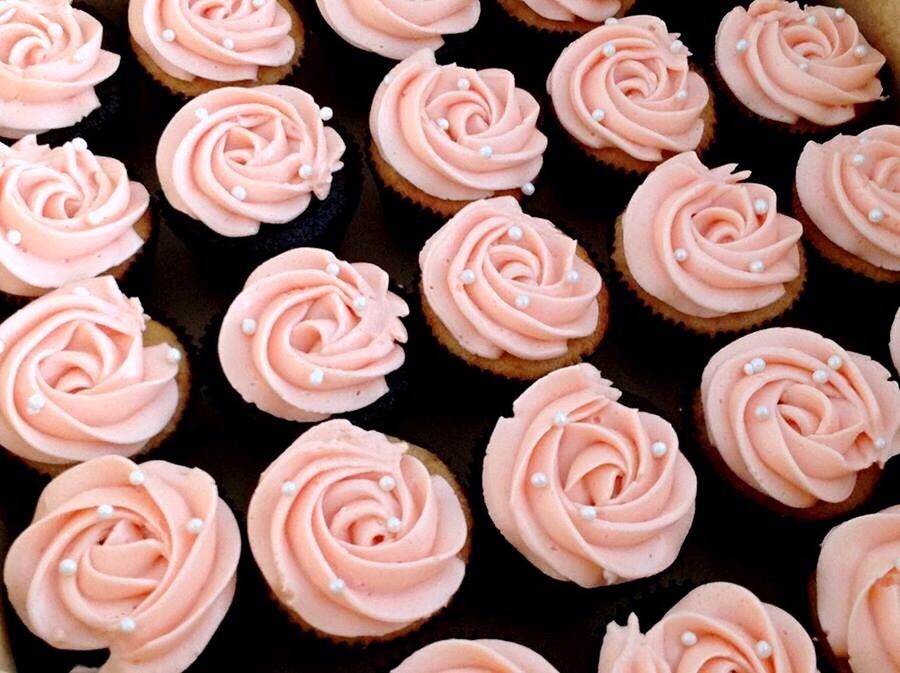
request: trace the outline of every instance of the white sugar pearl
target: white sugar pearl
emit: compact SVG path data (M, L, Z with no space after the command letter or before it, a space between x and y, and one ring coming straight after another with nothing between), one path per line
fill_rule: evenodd
M14 229L9 229L6 234L6 238L9 243L14 246L17 246L21 244L23 238L21 232Z
M396 533L400 531L402 526L401 520L397 516L392 516L387 519L385 523L386 530L391 533Z
M223 47L228 50L233 50L235 47L235 42L233 38L229 37L225 37L222 42Z
M535 192L535 185L531 182L525 182L520 189L522 193L527 196L532 196Z
M331 593L335 595L339 595L343 593L346 589L346 585L344 581L339 578L334 578L329 584L328 588Z
M767 200L761 198L757 198L753 204L754 212L761 215L767 213L769 209L769 204Z
M816 26L817 24L817 17L814 15L810 15L805 18L805 23L808 25L812 26Z
M442 117L436 118L436 123L439 128L443 130L448 130L450 125L448 120Z
M88 147L87 141L83 138L72 138L72 147L79 152L84 152Z
M83 298L89 297L90 295L89 291L83 287L79 286L72 289L72 294L78 297Z
M326 266L325 270L328 275L335 276L339 275L340 268L338 264L334 262L329 262Z
M546 474L542 472L534 472L530 478L530 482L533 487L539 488L543 488L547 486L549 482L548 478Z
M619 21L616 17L608 17L604 22L605 25L616 25L620 22Z
M168 28L163 30L161 34L161 38L166 42L170 43L175 41L176 37L176 33L172 28Z
M313 167L309 164L302 164L298 172L301 179L307 179L311 177L313 173Z
M736 44L735 48L738 53L745 53L749 48L749 42L745 39L740 39Z
M667 443L660 441L655 441L651 446L651 452L653 456L659 458L665 455L668 449Z
M182 354L180 350L174 347L169 349L166 355L167 361L172 364L177 364L181 362L182 358Z
M886 438L880 436L875 438L874 443L877 449L883 449L887 447L887 442Z
M855 166L861 166L865 161L865 156L861 153L854 153L851 158L851 163Z
M507 234L511 240L517 241L522 240L524 233L521 227L515 225L510 227Z
M694 632L690 631L684 631L680 637L680 641L684 646L689 647L696 645L698 641L698 637Z
M491 146L487 145L481 147L479 151L480 155L484 158L491 158L493 155L493 150Z
M28 398L27 405L27 410L28 414L33 415L40 413L46 405L46 401L44 397L38 393L34 393Z
M581 506L579 513L581 518L586 521L591 521L595 520L597 516L597 512L595 508L590 506Z
M678 248L674 250L674 256L675 260L679 262L683 262L687 260L688 256L688 252L683 248Z
M836 354L829 357L827 361L828 366L833 370L837 370L841 368L843 364L843 358Z
M756 653L760 658L765 659L771 657L773 653L773 648L766 640L761 640L756 643L755 648Z
M679 38L670 43L669 48L671 52L676 53L680 52L684 46L683 42Z
M677 91L675 95L675 98L682 101L687 99L688 97L688 92L686 89L682 88Z
M761 260L755 260L750 264L749 268L751 272L756 274L761 273L765 270L765 263Z
M394 478L389 475L385 475L379 479L378 483L379 487L382 491L389 492L393 490L396 486L396 482Z
M368 301L366 297L362 295L360 295L353 299L353 305L356 310L361 311L365 309L367 305Z
M767 363L762 357L756 357L751 359L749 363L752 368L754 373L760 373L765 370Z
M68 577L74 576L77 572L77 563L73 559L67 558L59 562L58 570L61 575Z
M834 17L836 21L842 21L846 17L846 13L845 8L839 7L835 9Z
M102 519L108 519L112 517L114 513L114 507L108 504L101 504L97 509L97 515Z
M813 372L812 377L814 382L821 385L827 383L830 377L829 372L823 369L818 369Z
M615 55L616 51L616 46L610 43L606 43L608 44L603 45L602 50L603 54L607 57L611 57Z
M516 306L520 309L525 309L529 307L530 303L530 298L526 295L522 294L517 296L515 300Z
M392 80L390 73L389 73L384 76L383 80L382 80L384 84L389 84Z
M51 23L48 27L48 33L54 37L58 37L62 35L64 31L62 26L57 23Z
M208 109L201 107L195 110L194 114L197 119L202 120L206 119L209 115Z
M809 63L806 61L803 61L799 62L798 67L802 72L807 72L809 69Z
M325 375L322 369L317 368L312 371L309 377L309 382L313 385L319 385L323 383Z
M323 106L320 110L320 118L324 121L330 121L334 116L334 112L332 108L328 106Z
M250 318L244 318L241 323L241 330L244 334L249 336L254 334L257 328L257 323L254 319Z
M136 469L131 472L129 476L129 484L136 486L140 486L144 484L146 480L146 478L143 472Z
M873 223L877 223L881 222L884 218L884 212L879 208L874 208L869 211L868 216L869 221Z
M768 407L764 405L760 405L755 408L754 413L755 417L760 420L767 420L770 416L770 411Z
M134 633L137 627L136 623L134 619L130 617L123 617L119 622L118 628L121 633L125 634L129 634Z
M853 50L854 55L858 58L863 58L867 53L867 49L865 45L857 45Z
M281 491L282 495L287 496L291 496L297 493L298 487L296 483L292 481L286 481L282 484Z
M235 185L231 191L231 195L236 199L240 201L244 201L247 197L247 191L243 186L239 185Z
M554 425L558 427L562 427L566 425L569 421L567 414L563 412L557 412L554 417L554 422L553 420Z
M464 269L460 274L460 281L466 285L470 285L474 283L476 279L476 274L470 269Z
M258 9L261 8L266 4L266 0L252 0L252 3L254 7Z
M202 532L204 525L204 521L199 518L193 518L188 521L186 528L187 528L188 532L194 535L198 535Z
M752 364L748 361L743 367L743 372L748 376L752 375L756 372L754 372Z
M580 275L578 271L574 269L569 269L565 275L565 281L570 284L574 284L578 282L580 278Z
M598 122L602 122L605 117L605 110L597 108L591 112L591 116L594 121Z
M470 80L464 77L457 80L457 88L460 90L468 90L471 85Z

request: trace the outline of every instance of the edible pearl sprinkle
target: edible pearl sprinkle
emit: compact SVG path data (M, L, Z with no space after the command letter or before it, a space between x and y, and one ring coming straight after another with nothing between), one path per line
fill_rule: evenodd
M749 47L749 42L745 39L740 39L736 44L736 51L739 53L745 53Z
M194 114L196 118L201 120L205 119L209 116L209 112L206 108L200 107L195 110Z
M166 42L174 42L176 38L176 34L174 30L170 28L167 28L162 31L161 35L162 39Z
M810 15L806 17L805 22L808 25L813 26L817 25L817 17L814 15Z
M748 362L743 366L743 370L746 375L749 376L754 374L756 372L754 372L752 364Z
M605 117L605 110L598 108L592 111L591 116L593 120L597 122L601 122Z
M389 84L392 80L390 73L389 73L384 76L383 80L382 80L384 84Z
M604 24L607 25L615 25L619 23L619 20L615 17L610 17L605 20Z
M751 263L749 268L752 273L761 273L765 270L765 266L763 260L756 260Z
M323 106L320 110L320 118L324 121L329 121L334 117L334 112L332 108L328 106Z
M461 90L468 90L471 85L470 81L466 78L460 78L457 82L457 88Z
M676 53L680 51L684 46L683 42L679 38L670 43L670 48L669 46L671 52Z
M768 419L770 415L770 411L768 407L764 405L760 405L755 408L754 413L757 419L763 420Z
M667 444L661 441L655 441L651 446L651 452L653 456L659 458L665 455L668 449Z
M535 185L531 182L527 182L522 185L521 190L524 195L529 196L533 195L535 192Z
M460 279L463 284L468 285L472 284L476 281L476 276L474 272L470 269L464 269L460 274Z
M232 188L231 193L234 198L240 201L246 200L247 196L247 192L245 188L241 185L237 185Z
M554 417L554 422L553 420L555 426L560 427L565 426L568 422L568 416L563 412L557 412Z
M615 55L616 51L615 45L607 43L602 48L603 55L607 57L611 57Z
M886 448L887 444L887 440L883 437L878 436L874 441L875 446L879 449L883 449Z
M75 150L79 151L83 151L87 150L88 146L87 142L84 138L78 137L72 140L72 145Z
M596 508L589 506L582 506L579 513L581 518L586 521L592 521L596 519L597 515Z
M6 234L7 241L13 246L17 246L21 244L23 238L21 232L14 229L10 229Z
M402 522L398 517L392 516L386 520L385 525L386 529L391 533L395 533L399 532L402 526Z
M865 156L861 153L854 153L851 158L851 163L855 166L861 166L865 160Z
M827 363L830 368L834 370L840 369L843 364L843 360L841 356L837 355L833 355L828 358Z
M824 384L828 381L830 376L828 371L822 369L818 369L813 372L812 377L813 381L818 384Z
M843 8L839 7L835 9L834 18L838 21L842 21L846 16L846 12Z
M30 415L34 415L40 413L46 405L46 401L44 397L38 393L34 393L29 398L27 404L27 410Z
M360 295L356 297L353 301L353 305L355 309L360 311L366 308L368 301L365 296Z
M515 241L520 241L523 237L524 233L521 227L515 225L510 227L507 233L508 233L509 238Z
M681 634L680 639L683 646L690 647L696 645L698 641L698 637L694 632L690 631L686 631Z
M178 349L173 347L168 350L166 357L167 361L172 364L178 364L182 359L182 354Z
M481 147L479 151L480 155L484 158L491 158L493 154L493 150L491 146L486 145Z
M136 631L136 623L134 619L130 617L125 617L120 620L118 629L125 634L130 634Z
M756 358L751 359L749 363L752 368L754 373L760 373L765 370L767 362L763 358L759 357L754 357Z
M798 65L798 68L803 72L807 72L809 69L809 63L805 61L801 61Z
M316 369L309 375L309 380L312 385L320 385L324 380L324 371L321 369Z
M574 284L578 282L580 278L580 275L578 271L574 269L571 269L566 272L565 277L565 281L570 284Z
M759 198L754 201L753 205L755 213L762 215L768 212L769 208L768 202L765 199Z
M515 301L516 305L519 309L525 309L529 307L530 303L530 298L526 295L523 294L516 297Z
M74 288L72 292L76 297L85 298L91 295L85 287L77 286L79 287Z
M63 27L57 23L53 23L48 26L48 32L51 36L58 37L63 34Z
M111 505L107 504L101 504L97 509L97 515L102 519L108 519L112 517L114 513L114 509Z
M246 335L252 335L256 332L257 324L255 320L251 318L244 318L241 323L241 331Z
M688 97L688 92L687 90L682 88L677 91L675 95L676 99L681 100L686 100Z
M857 45L853 50L854 55L859 58L863 58L867 52L867 48L863 45Z
M75 575L77 571L77 563L71 559L67 558L62 560L59 564L58 569L60 574L64 576L70 577Z
M129 483L132 485L137 486L144 485L146 478L143 472L139 470L133 470L129 476Z
M187 527L188 532L194 535L198 535L202 532L204 525L203 520L199 518L193 518L188 521L186 528Z
M346 585L344 581L339 578L334 578L329 584L329 591L333 594L338 595L343 593L346 589Z
M387 492L392 491L396 486L395 480L392 476L386 475L379 479L378 485L381 490Z
M334 262L328 263L325 269L326 273L332 276L337 276L340 270L338 264Z
M530 481L531 485L537 488L545 488L548 484L548 478L546 474L542 472L536 472L530 476Z
M687 260L688 256L687 251L683 248L678 248L674 250L674 256L677 262L683 262Z
M298 172L300 177L303 179L307 179L312 176L313 171L313 167L309 164L302 164Z
M771 657L773 653L773 648L766 640L761 640L756 643L755 650L759 657L765 659Z
M282 495L287 496L291 496L297 493L298 488L296 483L292 481L286 481L282 484L281 491Z
M230 37L227 37L222 40L222 45L225 49L232 50L235 48L235 43L234 39Z
M436 119L436 123L440 129L445 130L449 129L450 124L446 118L441 117Z
M884 217L884 212L879 208L874 208L868 212L868 220L874 223L878 223L882 221Z

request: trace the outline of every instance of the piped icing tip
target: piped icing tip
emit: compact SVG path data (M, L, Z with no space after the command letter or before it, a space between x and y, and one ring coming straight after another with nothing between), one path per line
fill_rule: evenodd
M391 672L394 673L449 673L457 671L465 671L473 673L559 673L556 669L540 655L530 649L516 643L498 640L470 640L452 639L433 643L418 650Z

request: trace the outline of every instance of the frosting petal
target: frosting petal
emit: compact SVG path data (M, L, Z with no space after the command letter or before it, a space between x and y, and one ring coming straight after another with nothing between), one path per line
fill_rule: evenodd
M39 144L32 134L9 147L0 142L0 291L21 296L35 296L72 281L96 276L125 261L140 249L144 242L134 229L135 223L142 218L149 205L149 194L143 185L129 180L126 166L116 159L94 155L82 142L74 141L55 148ZM19 232L20 240L14 245L11 241L11 231Z
M216 484L206 472L157 461L138 464L118 456L106 456L72 468L53 480L42 493L32 524L14 541L5 562L4 579L14 609L32 632L56 648L74 650L109 649L110 656L98 673L180 673L189 667L206 646L232 603L241 544L238 526L233 514L218 496ZM201 522L199 533L187 527L193 517ZM141 477L141 485L134 485L135 473Z
M816 579L818 616L829 645L836 656L848 660L853 673L900 673L900 566L900 506L895 506L874 514L858 517L836 527L825 537L819 559Z
M879 100L883 89L877 74L885 63L885 57L870 45L862 35L854 19L845 12L838 17L834 8L816 5L801 9L798 3L784 0L754 0L748 8L736 7L723 18L716 37L715 56L719 73L735 97L758 116L792 125L801 118L822 126L833 126L850 121L856 114L856 105Z
M602 286L601 277L594 267L577 254L577 242L561 232L550 221L526 215L513 197L499 197L474 202L466 206L427 241L419 256L425 298L445 326L463 347L481 357L496 359L507 353L529 360L546 360L566 354L569 340L587 336L595 332L599 319L598 297ZM527 297L528 305L523 309L516 303Z
M146 321L139 300L125 297L112 277L106 276L66 285L29 303L0 325L0 445L25 460L48 464L79 462L107 454L133 456L167 426L178 407L179 392L175 379L179 366L168 358L172 346L164 344L144 348L142 335Z
M646 577L662 571L674 561L693 521L697 483L694 471L678 449L678 437L670 424L660 417L618 404L620 393L590 364L581 364L555 371L536 382L514 402L514 417L499 419L487 448L483 476L485 501L492 519L503 535L530 561L550 577L592 587ZM663 454L657 457L652 450L657 442L664 442Z
M465 512L452 486L443 477L429 473L425 464L408 452L408 445L354 426L341 419L318 424L303 434L263 473L248 510L248 531L251 549L271 588L305 623L328 634L344 638L377 637L401 630L443 608L460 587L466 567L460 555L469 536ZM400 523L396 533L388 529L391 516ZM384 487L384 479L390 479L391 488Z
M630 273L645 291L686 315L709 318L759 309L776 301L785 294L785 284L797 278L800 272L799 240L802 234L802 225L794 219L776 211L776 193L767 186L743 182L751 174L747 171L734 173L735 164L710 169L703 165L694 153L684 153L668 160L654 170L632 196L622 219L624 253Z
M441 199L467 201L492 196L494 192L519 188L536 177L541 168L548 139L537 129L539 105L532 95L516 87L512 72L500 69L475 70L454 65L437 65L433 50L422 49L395 66L376 91L370 114L370 129L379 153L401 176L426 193Z
M473 673L558 673L554 667L536 652L516 643L498 640L462 640L454 639L435 642L422 648L409 657L397 668L393 669L392 673L454 673L458 672Z
M323 125L319 107L308 93L294 87L273 85L253 88L226 87L198 96L183 107L171 120L160 138L156 158L156 166L164 193L173 207L227 238L256 235L262 223L285 224L307 211L313 196L322 201L328 197L333 173L341 169L345 145L336 131Z
M834 342L814 332L792 328L770 328L741 337L715 354L704 370L701 385L702 404L709 439L738 478L760 492L788 506L798 508L810 507L821 501L833 503L843 502L854 490L858 473L876 464L883 467L887 460L900 452L900 389L883 366L863 355L846 351ZM758 365L753 373L746 373L758 357Z
M868 129L856 136L839 135L822 144L811 141L805 146L798 163L795 183L798 197L805 212L826 237L841 248L875 266L900 272L900 126L884 125Z
M407 340L407 332L400 319L409 314L406 303L388 289L388 274L373 264L340 262L329 251L312 248L297 248L265 262L253 272L225 315L218 343L219 360L230 383L248 402L277 417L301 422L318 421L335 414L357 410L374 402L388 392L385 376L401 367L405 359L402 346Z
M671 48L679 34L670 33L663 20L653 16L641 15L622 18L613 23L599 26L570 44L557 59L546 84L557 116L564 129L579 142L591 148L615 148L641 161L658 162L671 154L697 149L705 131L702 116L710 97L708 86L701 76L689 68L689 52L685 47Z
M260 3L244 0L212 4L199 0L129 0L128 19L131 36L164 72L175 78L190 81L198 77L219 82L232 82L257 79L261 66L275 67L290 63L297 46L291 34L292 18L279 0L266 0Z
M103 28L99 21L83 11L73 8L68 0L1 0L0 5L0 137L21 138L28 134L72 126L102 105L95 92L95 86L112 76L119 66L120 57L101 48Z
M620 0L522 0L532 11L545 18L561 22L570 22L582 20L599 23L614 16L620 12L622 7Z

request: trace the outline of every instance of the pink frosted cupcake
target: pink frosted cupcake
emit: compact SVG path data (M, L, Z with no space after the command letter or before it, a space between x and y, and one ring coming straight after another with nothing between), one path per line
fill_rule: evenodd
M806 239L829 261L873 279L888 282L900 282L900 163L900 126L884 125L868 129L857 136L839 135L821 144L813 141L807 143L797 165L794 188L794 212L804 225Z
M679 449L679 440L673 428L664 418L619 404L620 393L589 363L557 370L532 385L513 405L513 418L500 418L488 445L483 466L484 495L490 517L506 539L536 567L554 579L573 582L587 588L626 582L660 573L674 562L693 522L697 484L695 473Z
M455 639L435 642L417 651L391 672L394 673L452 673L456 671L465 671L473 673L559 673L556 669L540 655L528 648L512 642L497 640L465 640Z
M277 603L303 628L335 641L363 643L397 637L417 628L447 605L463 581L469 550L470 513L460 487L446 466L429 451L375 432L363 430L341 419L319 424L301 435L263 474L248 506L248 535L253 555Z

